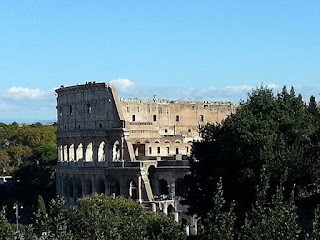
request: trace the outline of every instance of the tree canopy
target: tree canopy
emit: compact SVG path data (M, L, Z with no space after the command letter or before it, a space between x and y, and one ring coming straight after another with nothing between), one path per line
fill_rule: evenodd
M260 87L250 93L246 102L241 102L236 112L229 117L221 124L215 124L204 126L202 130L203 141L194 143L192 151L191 173L186 179L189 184L189 191L185 200L190 206L190 212L204 216L212 208L211 203L216 191L215 187L222 176L226 200L230 202L235 200L239 210L243 211L249 208L256 201L256 193L255 186L259 184L261 172L265 171L270 177L270 184L269 195L275 193L281 179L283 179L283 185L286 190L285 197L289 196L292 188L295 188L296 199L305 199L317 193L320 176L319 167L320 163L319 152L320 148L319 141L319 110L314 98L311 98L309 105L303 102L301 95L296 95L293 88L288 92L285 86L280 93L275 95L271 89Z
M180 229L180 225L166 216L155 214L153 212L144 210L141 205L130 200L120 197L115 198L94 194L94 195L83 198L79 200L79 205L74 207L71 214L70 221L70 228L74 235L75 239L108 239L113 240L117 239L122 240L145 240L149 239L158 240L166 239L179 240L185 239L186 237L185 233Z

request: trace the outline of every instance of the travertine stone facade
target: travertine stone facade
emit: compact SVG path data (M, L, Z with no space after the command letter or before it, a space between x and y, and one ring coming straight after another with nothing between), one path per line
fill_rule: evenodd
M95 192L107 194L120 194L146 204L156 202L163 205L163 211L167 211L170 206L176 211L183 211L177 204L179 197L184 193L185 189L183 178L189 169L188 163L192 142L200 139L198 129L200 125L219 122L236 109L232 103L212 102L178 102L159 99L118 99L114 88L106 83L89 82L85 84L66 87L62 86L56 90L57 96L58 127L57 136L58 151L57 182L57 193L65 198L69 204L74 204L77 198Z

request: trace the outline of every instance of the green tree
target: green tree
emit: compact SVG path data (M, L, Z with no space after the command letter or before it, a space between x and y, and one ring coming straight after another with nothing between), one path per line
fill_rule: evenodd
M295 184L295 195L301 199L317 191L320 177L319 125L314 123L318 120L302 100L301 95L296 95L293 88L288 92L286 88L276 95L268 88L260 87L250 93L246 102L241 102L236 112L229 117L220 125L207 125L202 130L203 141L194 143L192 151L191 168L191 174L186 177L189 187L189 191L186 197L186 203L190 205L190 212L204 216L212 207L209 201L215 196L214 187L222 176L226 202L236 201L236 212L243 220L245 211L249 209L256 199L256 192L255 187L260 181L261 170L264 166L266 172L270 177L270 186L269 195L274 194L282 176L287 173L287 178L283 183L285 199L290 196L290 190Z
M8 174L9 176L12 171L13 170L11 166L10 165L10 158L6 151L2 150L0 150L0 175L6 175Z
M202 234L201 232L202 238L200 239L207 240L233 240L237 235L237 231L235 226L235 222L236 218L234 211L234 204L232 201L230 208L226 208L226 203L223 196L222 180L221 178L217 185L217 191L213 200L213 209L209 211L202 221L204 228Z
M28 226L24 238L27 240L33 240L37 239L46 240L61 240L59 239L68 240L72 240L73 238L67 227L68 227L68 221L65 217L65 202L62 197L56 200L52 199L49 203L48 212L42 197L40 195L38 198L38 205L37 210L34 214L34 224Z
M246 219L244 224L242 227L242 234L241 239L246 240L266 239L283 240L305 239L302 231L297 222L298 217L297 213L297 209L293 202L294 198L293 192L288 200L285 200L283 194L283 189L281 185L277 188L276 193L272 197L270 201L268 199L267 193L269 186L268 178L263 174L261 183L257 190L258 194L256 203L253 205L252 210L247 213Z
M46 207L43 199L41 195L38 196L38 201L37 210L34 214L34 228L33 230L36 235L41 236L43 232L47 232L49 231L48 227L49 221L49 217L47 213Z
M0 239L5 240L13 240L15 236L14 228L11 225L8 221L6 217L6 210L7 209L3 208L2 209L0 212Z
M142 206L130 200L120 197L114 198L96 194L79 199L79 205L74 207L71 212L70 223L70 228L75 239L101 239L105 240L109 239L116 240L141 240L148 239L161 240L167 239L180 240L185 239L185 235L180 229L178 225L171 220L160 216L155 215L151 212L144 210ZM165 232L165 228L168 228L168 232Z

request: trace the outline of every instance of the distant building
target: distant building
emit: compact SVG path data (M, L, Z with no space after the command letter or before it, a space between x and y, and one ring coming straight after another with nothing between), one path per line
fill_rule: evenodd
M105 83L90 82L85 84L60 88L56 90L57 96L58 125L57 136L58 151L57 180L57 193L65 198L68 204L74 204L77 198L96 192L99 193L121 195L146 204L157 203L163 211L167 211L168 207L177 211L185 211L177 202L186 190L183 179L189 170L189 158L193 140L200 140L199 131L199 126L208 123L220 122L228 115L235 110L235 106L229 102L195 102L171 101L160 99L119 99L113 87Z

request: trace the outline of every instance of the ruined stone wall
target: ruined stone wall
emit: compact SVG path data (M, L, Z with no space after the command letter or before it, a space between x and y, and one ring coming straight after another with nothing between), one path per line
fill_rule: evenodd
M200 139L199 132L199 126L209 123L219 123L223 120L235 110L235 105L229 102L193 102L171 101L160 99L149 100L147 99L120 99L120 104L124 118L126 122L126 128L129 130L131 142L139 144L144 144L144 152L145 156L162 156L189 155L192 141Z
M118 194L141 201L154 201L156 197L166 196L170 200L178 200L185 188L183 178L189 171L188 159L192 145L192 141L200 139L198 127L203 124L220 122L234 111L236 106L230 103L212 102L177 102L158 99L151 100L141 99L123 99L119 100L113 87L105 83L89 82L85 84L67 87L62 86L56 90L57 98L58 130L57 130L58 164L56 169L57 177L57 193L65 198L69 204L74 204L77 198L96 192L109 195L113 193Z

